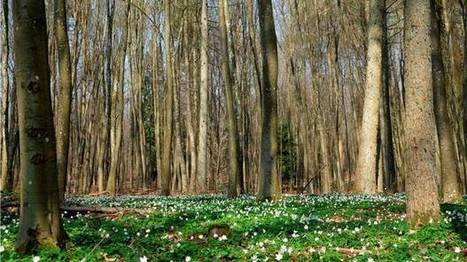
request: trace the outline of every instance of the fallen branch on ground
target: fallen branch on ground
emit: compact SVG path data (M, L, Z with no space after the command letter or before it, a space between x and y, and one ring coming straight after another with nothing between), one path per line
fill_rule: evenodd
M123 214L131 213L135 213L141 215L146 215L155 211L151 209L129 208L103 207L76 206L62 206L61 209L62 212L66 213L66 216L70 216L78 213L85 214L108 214L108 215L120 213ZM11 214L18 214L20 205L19 201L10 201L6 202L1 202L1 209Z

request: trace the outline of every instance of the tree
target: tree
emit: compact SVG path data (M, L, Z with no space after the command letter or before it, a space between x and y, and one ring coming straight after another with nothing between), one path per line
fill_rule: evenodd
M111 108L111 119L110 152L111 159L110 162L109 174L107 182L107 191L114 196L117 192L117 182L118 168L120 164L121 155L120 150L122 141L124 104L124 95L125 65L125 59L127 51L128 43L129 20L131 5L131 1L128 1L124 15L124 26L123 33L119 49L113 67L116 77L116 81L112 81Z
M13 1L13 14L15 27L14 42L15 62L16 68L15 72L18 85L17 94L19 117L21 164L20 168L21 184L21 213L16 247L19 252L28 252L38 246L63 246L65 239L65 235L59 211L59 201L57 175L55 134L49 86L50 82L49 78L47 32L46 18L44 1L26 0Z
M440 218L439 210L438 193L435 179L436 175L436 146L435 142L436 130L433 103L433 86L431 56L431 12L429 0L406 0L404 7L405 20L404 29L405 80L406 96L406 114L405 119L407 171L406 185L407 199L407 216L410 227L416 227L432 220L436 221Z
M9 190L12 185L9 185L8 168L8 144L7 142L9 137L8 128L8 114L10 90L8 63L9 45L9 30L8 19L9 5L8 1L3 1L2 7L3 11L3 19L4 33L2 37L1 54L2 52L2 60L1 64L2 68L2 95L3 95L0 106L0 120L0 124L2 128L2 132L0 134L0 157L1 161L0 170L0 191Z
M452 129L449 122L448 115L446 88L446 79L441 48L442 44L440 28L442 27L441 15L442 17L441 8L437 0L431 0L432 16L432 32L431 36L432 46L432 55L431 53L432 66L434 97L434 105L440 153L442 198L444 202L452 202L463 198L460 189L460 182L457 170L455 146L453 138Z
M273 8L271 0L258 0L258 11L260 27L260 35L262 55L262 73L261 96L261 138L260 169L258 191L257 199L262 200L279 198L281 194L280 177L277 166L278 156L278 125L277 102L277 86L278 68L277 41L273 13Z
M72 89L70 51L68 41L68 34L66 8L66 0L55 0L54 4L55 12L54 22L58 56L58 63L60 83L60 92L58 97L59 103L57 103L57 123L56 130L57 152L57 165L58 173L59 193L60 201L63 202L64 196L66 189L67 171L69 144L70 109L72 97L71 95Z
M162 195L170 195L171 177L172 152L173 122L173 109L174 91L172 75L172 55L171 16L171 4L170 0L164 0L165 16L165 37L164 35L166 52L166 78L165 113L166 113L165 117L162 158L161 179Z
M239 168L239 156L238 154L239 146L237 125L234 105L234 95L233 88L234 84L230 67L229 50L229 33L227 24L228 22L228 3L224 0L219 0L219 23L221 38L222 66L222 73L224 82L226 99L229 143L229 176L228 197L235 197L238 195L237 184L240 173Z
M202 0L201 15L201 38L200 61L201 65L200 70L201 78L200 82L199 123L198 148L198 162L197 167L198 169L196 175L197 176L196 189L198 193L202 193L206 190L207 164L207 147L208 113L208 40L208 7L207 0Z
M366 86L363 111L362 125L360 135L360 142L357 163L355 187L357 192L372 193L376 193L376 180L378 157L378 152L377 148L378 140L379 114L380 105L383 80L382 75L383 70L382 65L383 30L384 24L385 0L370 0L369 12L368 35L367 65L366 72Z
M464 38L464 66L463 71L464 75L463 84L463 104L464 112L463 116L464 138L464 148L467 148L467 54L467 5L464 0L459 0L462 10Z

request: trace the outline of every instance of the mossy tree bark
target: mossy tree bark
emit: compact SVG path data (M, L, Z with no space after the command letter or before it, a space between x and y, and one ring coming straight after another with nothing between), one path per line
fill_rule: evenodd
M257 198L260 200L271 199L278 199L281 195L280 174L278 170L278 133L277 94L278 62L277 43L273 13L273 8L271 0L258 0L258 8L260 28L260 35L262 55L262 70L261 99L261 143L260 164L259 185Z
M377 148L378 142L379 113L383 80L382 75L383 70L382 65L383 30L384 26L385 0L370 0L369 13L368 36L368 41L366 77L366 86L363 111L362 123L356 173L355 188L357 192L372 193L376 193L376 180L378 157L378 152Z
M59 202L56 157L56 149L54 125L49 86L50 78L48 62L47 27L44 1L26 0L13 1L15 57L16 70L15 71L18 88L16 92L18 103L20 138L20 144L21 214L16 246L18 252L29 252L36 247L53 246L63 246L65 239L65 235L59 211Z
M405 136L406 144L407 174L406 181L407 203L407 215L409 226L413 228L426 223L431 220L435 221L439 219L440 215L438 196L438 190L436 184L436 128L433 104L433 87L431 53L431 17L430 0L406 0L404 7L405 20L404 29L405 78L406 97Z

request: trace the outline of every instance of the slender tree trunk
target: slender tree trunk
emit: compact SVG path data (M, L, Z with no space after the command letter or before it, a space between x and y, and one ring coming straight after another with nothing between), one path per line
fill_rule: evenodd
M124 75L125 60L128 43L129 19L130 13L131 1L128 1L125 15L123 34L116 62L114 64L114 72L117 71L116 77L118 78L117 81L113 81L111 108L111 126L110 147L111 159L108 179L107 182L107 190L111 195L116 195L117 191L117 184L118 170L121 163L121 156L120 149L122 141L123 118L124 110L124 87L125 73Z
M238 139L237 124L235 115L233 86L234 84L230 67L228 36L226 16L228 10L228 6L225 0L219 0L219 23L221 38L222 54L222 73L224 82L226 99L228 125L229 143L229 177L228 196L232 198L238 195L237 184L239 173L239 161L238 150L239 146Z
M356 173L355 188L357 192L372 193L376 193L376 179L378 158L377 149L377 141L380 102L381 98L381 93L383 81L382 76L382 54L384 13L385 9L385 0L370 0L368 32L367 69L365 97L364 102L360 142Z
M464 76L463 81L463 110L464 108L463 117L464 139L464 148L467 149L467 3L465 3L465 0L459 0L460 4L462 8L463 26L464 32L464 60L463 64L464 64L463 72Z
M465 3L465 0L459 0L460 4L462 8L463 26L464 32L464 46L463 75L464 75L463 80L463 121L464 137L463 135L464 141L464 150L467 150L467 3ZM463 179L464 181L464 194L467 193L467 171L465 171ZM464 156L464 170L467 170L467 157Z
M60 201L63 202L64 196L66 191L67 171L68 162L69 142L70 110L72 95L71 97L72 89L71 69L70 50L68 40L68 33L66 9L66 0L55 0L54 3L55 15L54 19L55 33L58 55L58 63L60 82L60 91L58 96L57 111L57 124L56 128L57 146L57 163L58 175L59 193Z
M24 0L13 1L13 13L15 28L14 40L15 48L16 79L19 87L17 91L20 136L21 180L21 202L20 221L16 245L18 252L29 252L38 246L63 246L65 239L65 235L59 211L59 202L56 157L56 150L54 125L49 86L50 78L48 60L47 29L45 7L44 1Z
M262 55L262 67L261 102L261 147L260 166L259 189L257 198L260 200L269 199L278 199L281 195L280 174L277 168L278 162L278 133L277 94L278 60L277 51L277 41L273 13L273 6L271 0L258 0L258 6Z
M462 199L460 187L460 179L457 170L455 147L452 131L448 118L448 114L446 90L446 81L441 46L441 35L440 31L441 25L441 10L436 0L431 0L432 11L431 32L432 49L431 54L433 80L434 98L434 105L440 152L442 197L444 202L454 202Z
M159 109L158 111L159 105L159 71L158 73L159 67L159 50L157 45L157 41L156 28L153 32L152 55L152 91L154 122L154 161L154 170L156 174L156 179L160 173L158 172L158 168L160 164L159 159Z
M171 4L170 0L164 0L165 14L165 32L166 62L166 93L165 97L166 101L165 106L166 118L165 118L163 146L162 156L161 183L162 195L170 195L171 181L172 150L173 124L173 104L174 94L172 64L172 56L171 15Z
M199 126L198 149L198 166L196 191L203 194L206 190L207 166L207 142L208 120L209 119L208 112L208 40L208 5L207 0L202 0L201 17L201 31L200 68L201 79L200 84L200 100Z
M404 8L405 19L404 32L405 73L406 103L405 130L407 169L406 187L407 197L407 215L409 226L413 228L432 220L436 221L440 218L437 186L436 185L436 146L435 142L436 130L433 103L433 87L431 57L431 12L429 0L406 0Z
M328 138L327 134L325 133L324 126L324 122L321 116L321 119L319 123L318 132L320 145L321 163L320 171L321 177L321 193L327 193L331 192L332 180L332 172L329 159Z
M2 93L3 97L1 103L1 112L0 123L3 131L0 135L0 157L1 161L0 172L0 191L4 191L6 189L11 189L11 185L8 185L9 180L8 175L8 161L13 161L8 158L9 131L8 133L9 123L9 103L10 89L8 64L9 48L9 30L8 17L9 7L8 0L2 0L3 18L4 34L2 37L2 44L1 48L2 56L2 60L1 64L2 68L2 85L3 89Z
M380 121L381 135L381 146L383 178L383 184L386 188L384 189L395 192L395 166L393 140L393 125L391 115L390 77L391 77L389 59L390 59L389 52L390 52L388 40L388 31L387 10L385 10L383 20L382 66L383 70L383 79L381 97L381 112L382 112Z

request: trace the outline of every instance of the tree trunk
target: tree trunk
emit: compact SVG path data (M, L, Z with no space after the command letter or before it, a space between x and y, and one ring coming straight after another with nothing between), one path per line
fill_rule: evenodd
M110 148L110 155L111 159L108 179L107 182L107 190L111 195L116 195L117 191L117 184L118 170L121 163L120 149L122 141L123 115L124 113L124 82L125 76L124 71L125 63L125 59L128 43L127 43L129 27L129 21L131 1L128 1L125 16L123 35L121 41L121 45L118 53L116 62L113 64L114 68L113 72L117 71L117 74L113 74L118 78L113 82L111 108L111 125Z
M390 80L391 76L390 69L390 50L388 40L388 22L387 20L388 12L386 9L383 14L384 15L383 22L382 64L383 74L383 79L381 97L381 114L380 125L381 138L380 136L381 144L382 163L383 177L383 188L391 192L395 192L395 174L396 176L395 167L393 139L393 125L391 115L391 111Z
M441 46L441 8L435 0L431 0L432 10L431 33L432 49L431 53L434 97L434 105L440 152L442 197L444 202L454 202L462 199L462 195L460 189L460 183L457 169L455 147L452 131L449 121L448 116L446 89L446 81Z
M280 174L277 168L278 160L278 133L277 95L278 60L277 51L277 41L273 13L273 6L271 0L258 0L258 11L259 15L262 57L262 70L261 99L261 146L260 167L259 188L257 197L259 200L272 199L278 199L281 195Z
M56 246L63 246L65 239L65 235L59 211L59 201L57 175L55 133L49 86L50 82L48 58L47 31L45 7L44 1L24 0L13 1L13 13L15 28L14 40L15 48L16 79L19 87L17 91L20 136L21 180L21 214L16 246L18 252L31 252L35 247Z
M361 133L356 173L355 188L357 192L368 193L376 193L376 180L378 157L377 147L378 139L377 141L380 102L381 98L381 93L383 81L382 76L382 57L383 29L385 5L385 0L370 0L369 20L368 29L368 38L366 86L362 122Z
M8 162L13 160L8 158L9 131L8 133L9 123L9 103L10 89L8 64L9 48L9 29L8 18L9 6L7 0L3 0L2 4L3 14L3 21L4 29L4 34L2 37L2 47L1 45L2 60L1 64L2 68L2 85L3 89L2 94L3 96L0 107L1 113L0 120L0 125L3 130L0 136L0 157L1 161L0 172L0 191L4 192L3 191L7 189L11 189L11 185L7 185L9 181Z
M66 0L55 0L54 3L55 15L54 19L55 33L58 55L58 63L60 82L60 91L58 96L57 111L57 124L56 128L57 148L57 165L60 203L63 201L66 190L67 172L68 161L69 141L70 109L72 97L71 95L72 89L70 51L68 41L68 33L66 9Z
M209 119L208 112L208 40L208 5L207 0L202 0L201 17L201 31L200 70L201 77L200 86L200 100L199 104L200 108L199 119L198 154L197 175L197 182L196 189L197 193L203 193L206 191L207 173L207 142L208 120Z
M219 0L219 25L221 37L222 67L222 73L224 82L226 99L229 142L229 174L228 197L233 198L238 195L237 184L239 173L239 159L238 152L239 144L238 139L237 124L234 106L234 97L233 88L234 84L230 67L228 37L229 33L226 25L228 22L226 18L228 10L228 6L225 0Z
M464 66L463 71L464 75L463 84L463 110L464 108L463 117L464 139L464 148L467 149L467 3L465 3L465 0L459 0L460 4L462 8L463 26L464 32L464 63L463 61Z
M432 220L436 221L440 218L437 186L436 185L436 146L435 142L436 130L433 103L433 86L431 62L431 15L430 2L426 0L406 0L404 7L405 20L404 29L405 78L406 104L406 114L405 118L407 173L406 183L407 201L407 215L409 226L413 228L426 223Z
M170 195L171 181L172 150L173 122L173 107L174 91L172 75L172 57L171 16L171 5L170 0L164 0L165 14L165 33L164 40L165 38L166 56L166 93L165 97L166 101L165 106L166 106L165 111L166 115L165 120L162 157L161 182L162 195Z

